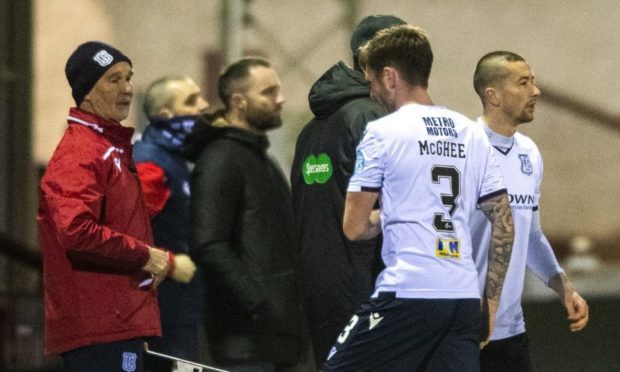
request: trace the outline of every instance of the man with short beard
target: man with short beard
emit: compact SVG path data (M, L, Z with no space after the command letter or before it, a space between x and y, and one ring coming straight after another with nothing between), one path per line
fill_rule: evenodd
M297 278L298 247L294 230L290 191L282 172L266 152L269 145L265 132L280 127L282 123L280 115L284 101L277 74L268 61L258 58L246 58L229 65L219 79L219 93L226 110L200 123L188 140L189 158L196 161L192 177L192 218L193 236L190 252L195 262L204 269L208 294L207 309L207 331L213 357L218 364L232 370L279 371L296 363L305 344Z
M532 69L523 57L510 51L494 51L483 56L477 64L474 75L474 88L481 100L484 114L476 120L488 137L499 165L503 172L510 199L515 225L515 235L514 246L497 314L496 326L489 343L481 352L481 371L527 372L533 370L529 349L529 343L521 303L526 267L558 294L567 312L570 330L574 332L579 331L587 325L589 317L588 304L579 294L557 261L552 248L542 230L540 216L541 183L543 178L543 160L537 146L530 138L519 132L519 125L533 121L536 102L541 93L536 84ZM487 250L491 236L489 224L481 211L475 210L470 221L472 236L474 260L478 268L480 289L484 290L487 268Z

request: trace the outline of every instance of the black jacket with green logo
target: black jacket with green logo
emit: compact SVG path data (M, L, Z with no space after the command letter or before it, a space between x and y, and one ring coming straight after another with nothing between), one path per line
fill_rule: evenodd
M190 250L191 256L204 269L207 291L207 331L215 361L225 364L235 364L242 361L255 362L295 363L298 359L302 342L298 273L299 247L294 230L290 192L282 172L266 153L268 145L267 137L232 127L220 128L198 124L196 130L188 140L188 156L196 162L192 177L192 213L193 237Z
M374 288L374 281L379 249L377 239L358 242L348 241L343 234L342 227L346 189L354 169L356 149L367 123L385 114L383 108L370 97L370 90L363 74L350 68L342 61L328 70L312 87L309 96L310 107L315 116L303 129L297 140L291 175L295 221L300 236L303 291L317 365L322 366L333 343L354 312L364 300L368 299Z

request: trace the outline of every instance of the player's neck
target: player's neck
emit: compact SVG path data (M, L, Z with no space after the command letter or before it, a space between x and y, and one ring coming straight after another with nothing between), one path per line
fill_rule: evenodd
M516 131L516 127L509 119L500 114L495 114L491 112L485 112L483 115L483 120L493 132L506 137L512 137Z
M434 105L431 98L427 88L419 86L409 86L403 93L397 96L396 105L398 108L410 103L414 103L422 105Z

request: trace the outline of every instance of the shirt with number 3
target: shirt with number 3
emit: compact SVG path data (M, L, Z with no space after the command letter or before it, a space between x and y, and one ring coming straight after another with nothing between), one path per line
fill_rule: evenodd
M369 191L380 192L381 222L384 237L381 255L386 266L377 279L374 297L379 292L395 292L398 298L419 298L442 299L480 298L476 268L472 258L471 236L468 221L478 202L506 192L503 177L484 131L463 115L440 106L408 104L391 114L368 124L366 133L358 147L356 169L348 188L348 192Z

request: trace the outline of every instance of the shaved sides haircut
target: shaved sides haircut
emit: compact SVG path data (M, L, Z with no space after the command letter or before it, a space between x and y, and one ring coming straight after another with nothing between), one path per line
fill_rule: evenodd
M146 116L150 119L154 119L158 117L162 108L170 108L170 107L174 101L176 93L173 89L170 89L170 83L180 81L186 81L190 80L189 78L181 75L176 75L170 76L163 77L153 82L147 89L145 95L143 107Z
M486 102L485 93L485 89L491 85L499 83L508 75L509 71L502 66L502 62L517 62L519 61L526 62L523 57L515 53L507 51L494 51L483 56L479 61L475 69L473 81L475 91L479 96L483 102Z

